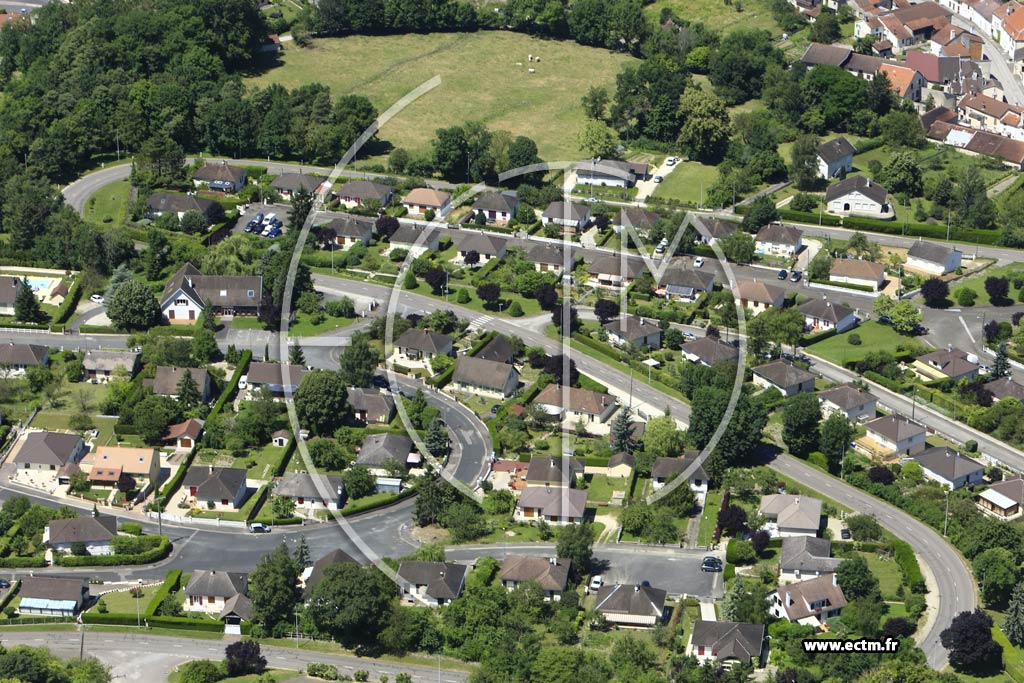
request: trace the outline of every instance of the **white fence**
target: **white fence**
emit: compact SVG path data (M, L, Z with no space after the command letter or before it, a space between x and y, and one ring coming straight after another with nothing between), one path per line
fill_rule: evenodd
M247 528L245 521L216 519L178 515L172 515L165 513L162 516L163 521L173 524L177 524L187 526L195 525L243 529ZM156 511L151 511L146 514L152 519L158 519L159 515Z

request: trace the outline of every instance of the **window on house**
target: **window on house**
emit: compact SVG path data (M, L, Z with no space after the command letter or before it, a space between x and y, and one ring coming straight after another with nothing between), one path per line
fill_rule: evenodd
M255 295L255 294L254 290L250 290L252 289L248 290L247 291L247 295L249 298L253 298Z
M188 304L188 300L183 298L179 299L175 299L175 305L182 306L186 305Z

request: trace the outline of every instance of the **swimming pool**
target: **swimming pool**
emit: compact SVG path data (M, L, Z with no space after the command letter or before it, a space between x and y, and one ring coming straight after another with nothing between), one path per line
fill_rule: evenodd
M52 290L59 281L59 279L50 277L40 276L25 276L23 279L36 294L43 295L49 295Z

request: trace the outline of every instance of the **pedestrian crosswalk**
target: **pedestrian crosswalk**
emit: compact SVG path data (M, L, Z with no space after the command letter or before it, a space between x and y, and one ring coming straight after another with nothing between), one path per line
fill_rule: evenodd
M481 329L485 329L489 328L490 324L494 319L493 316L482 315L472 320L467 329L475 331Z

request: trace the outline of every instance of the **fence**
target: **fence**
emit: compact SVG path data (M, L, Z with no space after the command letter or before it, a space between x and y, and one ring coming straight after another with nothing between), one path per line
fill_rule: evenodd
M247 524L243 521L235 520L225 520L217 518L208 518L177 515L172 515L164 513L162 516L163 521L173 524L183 525L187 526L196 524L200 525L229 528L245 529ZM151 511L146 515L152 519L158 519L159 513Z

